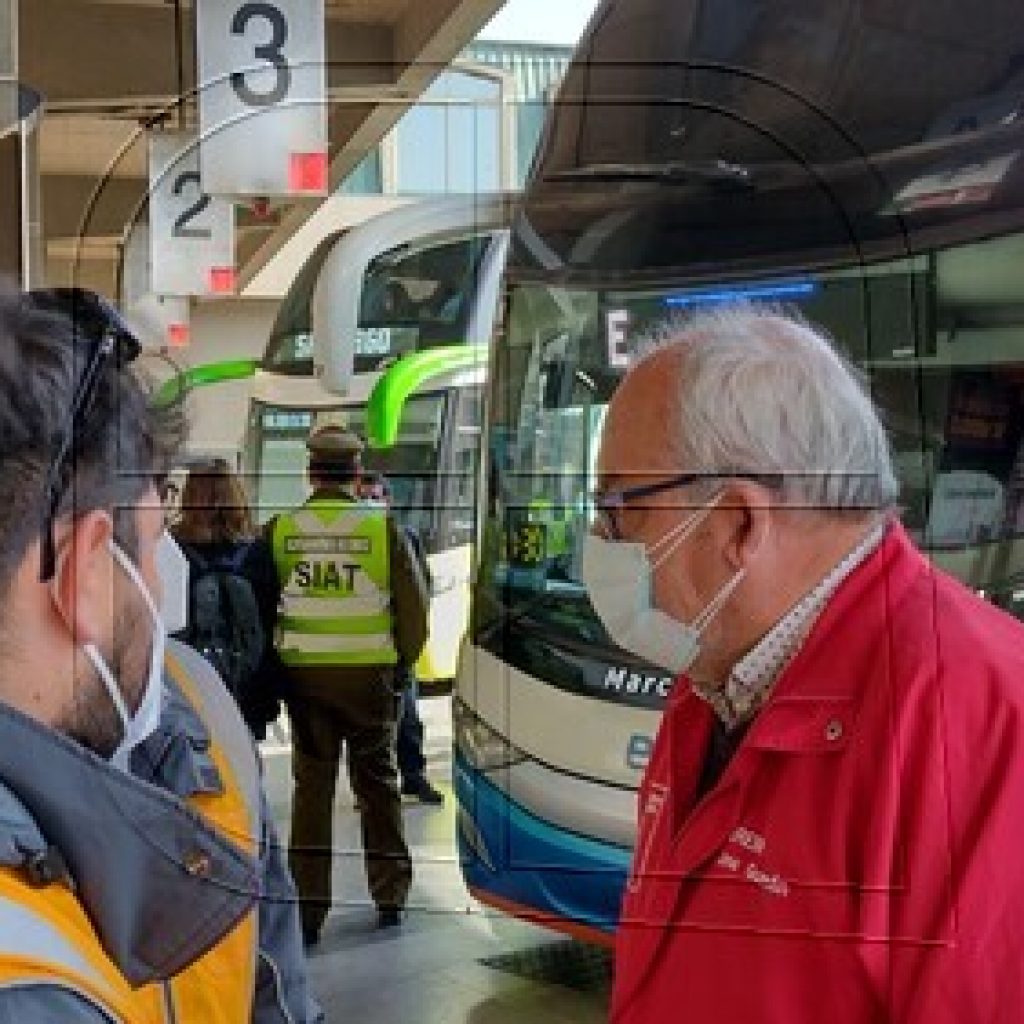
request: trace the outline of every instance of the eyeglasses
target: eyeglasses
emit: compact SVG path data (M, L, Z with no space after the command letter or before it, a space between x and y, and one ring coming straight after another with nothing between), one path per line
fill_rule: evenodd
M41 534L40 580L45 582L53 578L56 561L54 529L61 498L66 484L65 475L72 457L76 433L84 427L95 400L104 369L112 358L121 370L134 360L141 350L141 344L114 309L97 294L78 288L41 290L30 294L37 308L63 315L71 321L75 344L84 343L90 347L84 368L73 393L68 418L46 476Z
M773 474L697 472L676 475L654 483L628 488L593 493L591 497L602 531L609 540L623 540L620 517L626 506L639 500L695 483L713 480L738 479L750 480L771 488L778 488L781 478Z

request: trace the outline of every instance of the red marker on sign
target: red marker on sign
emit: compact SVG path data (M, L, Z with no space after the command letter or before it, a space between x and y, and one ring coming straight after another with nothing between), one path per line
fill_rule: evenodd
M236 288L237 276L234 267L213 267L209 273L209 290L212 294L221 295L227 295L234 294Z
M187 347L190 341L190 332L189 325L184 323L173 323L168 326L167 333L170 347Z
M325 152L315 153L292 153L290 157L289 172L289 186L292 192L325 193L328 187L328 158Z

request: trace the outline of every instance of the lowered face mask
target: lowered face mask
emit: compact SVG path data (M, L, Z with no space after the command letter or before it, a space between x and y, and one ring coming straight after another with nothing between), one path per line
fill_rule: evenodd
M129 712L121 686L104 658L93 644L84 645L83 650L102 680L122 722L123 736L109 761L115 766L127 772L130 753L155 731L159 723L162 705L164 656L167 634L161 615L146 585L134 564L117 544L111 541L109 545L112 556L140 592L152 621L152 636L148 674L141 700L134 714Z
M642 543L607 540L591 534L586 536L582 555L581 576L594 609L608 633L617 645L646 661L676 675L687 672L701 653L701 638L708 625L720 611L744 576L744 570L737 572L692 623L681 622L656 607L653 602L653 573L703 521L721 498L717 498L669 531L649 549Z

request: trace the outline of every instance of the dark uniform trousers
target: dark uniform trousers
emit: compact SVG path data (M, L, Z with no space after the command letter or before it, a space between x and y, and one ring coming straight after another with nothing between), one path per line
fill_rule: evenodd
M301 920L305 930L318 931L331 906L331 876L335 859L332 831L337 773L344 749L351 785L360 807L364 863L371 896L378 908L403 908L412 880L412 864L404 836L395 757L396 726L399 698L394 692L391 669L289 667L289 684L286 700L292 724L294 793L289 860L301 901Z

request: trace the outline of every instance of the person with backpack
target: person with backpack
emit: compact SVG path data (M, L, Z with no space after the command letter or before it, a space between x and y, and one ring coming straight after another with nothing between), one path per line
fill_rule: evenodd
M272 641L280 589L271 549L266 540L257 533L242 484L223 458L190 470L181 497L181 515L172 532L189 561L189 609L187 626L179 636L216 668L236 700L246 722L257 741L265 738L267 725L278 718L281 667Z

